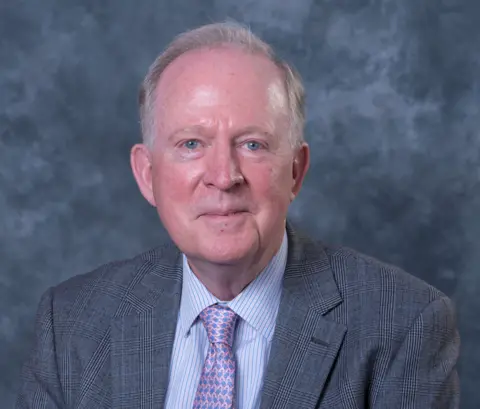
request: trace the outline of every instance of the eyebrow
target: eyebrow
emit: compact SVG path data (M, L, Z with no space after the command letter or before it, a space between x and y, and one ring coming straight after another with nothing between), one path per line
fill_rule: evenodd
M190 126L184 127L177 129L170 133L168 140L172 139L177 135L181 133L198 133L204 136L209 136L209 132L207 127L203 125L194 125ZM269 138L273 138L273 135L269 132L265 130L258 126L247 126L242 128L234 133L234 138L238 138L245 135L245 134L249 134L254 133L262 135Z
M170 134L168 137L168 141L174 138L177 134L182 133L198 133L205 134L206 132L206 127L205 127L201 125L194 125L192 126L184 127L176 129L172 132Z

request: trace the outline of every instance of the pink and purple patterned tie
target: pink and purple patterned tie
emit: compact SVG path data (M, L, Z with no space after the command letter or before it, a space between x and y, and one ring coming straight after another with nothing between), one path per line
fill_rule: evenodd
M237 316L231 309L226 306L216 304L204 309L199 316L205 326L210 344L202 371L193 406L193 409L230 409L234 408L235 368L236 370L234 355L232 349L235 325Z

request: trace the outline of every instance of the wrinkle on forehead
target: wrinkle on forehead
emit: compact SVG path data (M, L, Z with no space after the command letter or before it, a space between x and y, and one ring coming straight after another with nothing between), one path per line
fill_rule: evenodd
M168 125L183 125L181 115L192 117L197 123L200 119L201 114L219 114L224 121L230 112L236 119L251 116L257 118L265 113L262 123L267 121L269 130L284 129L284 120L288 118L288 98L285 88L283 73L268 60L252 55L246 55L235 50L198 50L189 52L180 57L167 68L160 79L156 89L156 110L157 130ZM276 123L280 118L281 124ZM206 111L202 112L205 107Z
M218 90L214 86L208 85L200 85L195 88L195 91L190 102L193 105L205 107L218 105L220 101Z

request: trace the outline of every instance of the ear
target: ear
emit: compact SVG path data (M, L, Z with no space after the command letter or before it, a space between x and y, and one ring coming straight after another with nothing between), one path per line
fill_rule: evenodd
M310 152L309 145L304 142L301 147L296 150L292 168L292 179L293 181L291 193L291 201L293 201L298 194L300 190L304 180L306 174L309 168L310 162Z
M130 160L132 171L138 186L143 196L154 208L156 205L155 199L153 194L152 179L152 166L151 153L147 146L143 144L137 144L132 147L130 155Z

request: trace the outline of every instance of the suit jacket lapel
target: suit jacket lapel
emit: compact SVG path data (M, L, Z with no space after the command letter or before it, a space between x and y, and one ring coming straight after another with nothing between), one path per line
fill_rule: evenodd
M127 295L128 299L112 322L111 344L112 408L147 408L151 409L163 407L168 383L170 362L180 301L182 277L181 253L173 246L166 246L147 253L143 264L139 270L138 279L134 279L132 289Z
M287 266L285 273L284 286L266 375L264 381L261 404L261 409L278 409L282 408L309 409L315 408L321 395L325 382L342 343L346 330L344 325L326 319L324 315L339 304L342 300L333 276L327 256L320 245L315 245L310 241L297 236L290 224L287 224L289 243Z
M328 320L323 316L342 301L327 256L320 245L314 245L309 241L298 236L291 225L287 224L289 243L288 257L284 280L284 286L262 394L261 409L278 409L282 408L313 409L319 400L328 375L342 343L346 330L344 325ZM112 407L122 409L133 408L152 409L164 406L168 383L170 362L180 302L182 282L182 259L178 248L171 244L145 254L131 287L111 324L111 361Z

